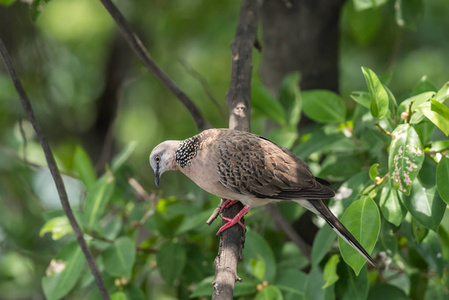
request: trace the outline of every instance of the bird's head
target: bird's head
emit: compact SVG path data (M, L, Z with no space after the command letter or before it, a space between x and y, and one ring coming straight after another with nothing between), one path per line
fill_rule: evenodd
M156 186L159 186L159 181L161 176L164 172L177 169L176 164L175 153L179 145L180 141L169 140L161 143L154 148L151 153L149 159L150 164L153 169L155 173L155 182Z

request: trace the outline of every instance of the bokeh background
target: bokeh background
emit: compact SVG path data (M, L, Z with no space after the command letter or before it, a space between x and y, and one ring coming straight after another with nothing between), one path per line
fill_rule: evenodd
M153 174L147 162L151 149L162 140L186 138L198 132L188 112L138 61L120 35L115 24L99 1L85 0L53 0L49 2L2 1L0 7L0 35L10 52L37 116L51 145L64 176L71 202L76 210L82 201L85 191L81 183L73 177L73 154L78 144L85 148L100 175L111 157L132 142L136 142L136 148L129 160L135 178L148 191L155 190ZM39 234L42 226L61 207L51 177L46 169L42 151L24 114L13 86L2 63L0 67L0 299L42 299L41 280L59 242ZM229 86L231 61L229 44L234 37L240 2L232 1L134 0L115 3L141 38L155 61L194 101L208 121L215 127L227 127L228 114L224 99ZM425 75L438 88L449 80L449 6L447 0L424 0L417 21L406 28L398 26L398 19L390 4L360 12L355 10L351 1L345 1L340 22L340 44L339 53L340 93L347 101L352 90L365 90L366 83L359 66L366 66L381 74L391 74L390 88L399 99L405 99L414 85ZM212 201L214 207L218 200L202 192L181 174L164 174L163 194L193 201ZM264 134L266 119L253 110L253 131ZM253 81L259 82L261 54L254 50Z

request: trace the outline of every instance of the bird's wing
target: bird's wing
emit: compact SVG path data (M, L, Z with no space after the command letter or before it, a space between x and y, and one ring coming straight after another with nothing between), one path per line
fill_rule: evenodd
M257 135L240 132L230 132L230 135L222 136L217 142L218 156L217 171L222 185L234 192L246 195L250 195L261 198L268 198L284 200L299 199L316 199L329 198L334 196L334 192L328 187L325 180L315 178L303 161L286 149L282 148L270 141Z

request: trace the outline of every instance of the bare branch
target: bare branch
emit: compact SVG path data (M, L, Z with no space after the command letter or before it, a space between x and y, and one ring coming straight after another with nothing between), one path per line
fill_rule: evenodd
M256 39L258 23L258 18L261 4L261 0L243 0L242 3L238 23L234 40L231 44L232 56L232 64L230 88L226 96L226 101L230 113L229 128L239 130L250 131L250 113L252 58L252 49ZM214 288L212 299L233 299L234 283L241 280L237 275L237 264L241 254L245 237L243 229L239 226L233 226L223 232L220 238L219 252L215 260L215 280L213 284ZM229 218L233 218L243 207L243 203L239 202L225 211L224 215ZM226 223L223 219L222 226Z
M198 129L202 130L211 128L210 124L204 119L201 113L190 98L180 89L156 63L149 54L138 37L128 24L123 16L113 3L111 0L100 0L118 26L122 34L136 55L147 69L176 97L180 100L190 113L195 122Z
M94 258L87 245L82 232L74 216L68 200L68 198L62 178L57 166L50 147L35 116L27 95L14 68L11 58L1 38L0 39L0 52L5 62L6 67L15 87L22 105L32 125L43 150L51 173L56 186L63 209L68 219L90 268L94 277L103 299L110 299L109 295L100 274L100 272L95 262Z

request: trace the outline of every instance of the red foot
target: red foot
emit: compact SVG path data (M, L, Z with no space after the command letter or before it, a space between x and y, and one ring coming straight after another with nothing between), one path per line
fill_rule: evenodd
M225 209L230 207L239 201L237 200L232 200L226 199L222 205L220 209L220 213L222 213L224 210Z
M241 225L244 230L246 230L246 226L241 222L241 218L252 208L248 206L244 206L244 208L233 218L221 217L225 220L229 222L227 223L221 227L217 233L217 236L225 230L237 224ZM231 204L231 205L236 203L235 202ZM231 200L226 200L229 201Z

